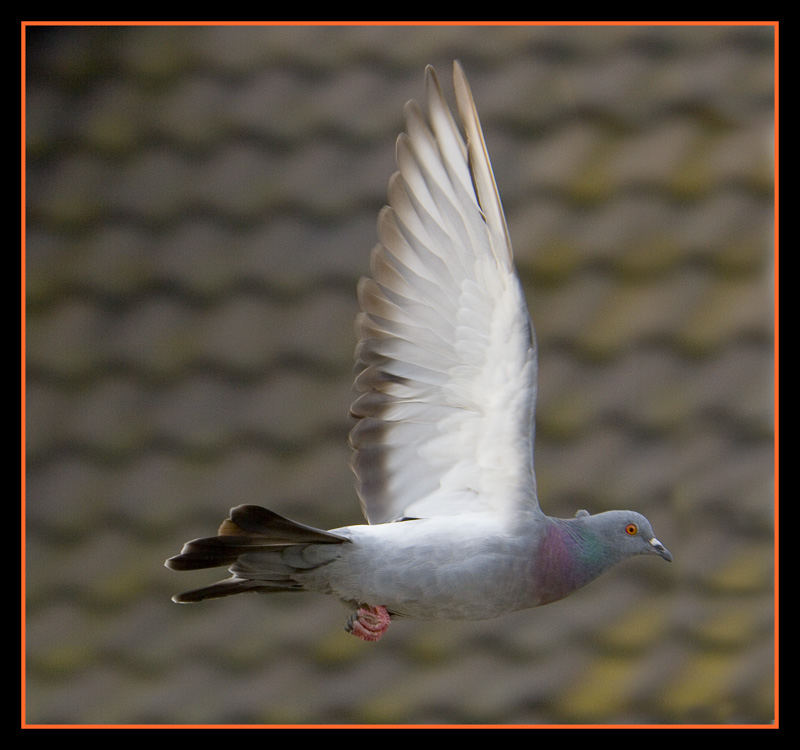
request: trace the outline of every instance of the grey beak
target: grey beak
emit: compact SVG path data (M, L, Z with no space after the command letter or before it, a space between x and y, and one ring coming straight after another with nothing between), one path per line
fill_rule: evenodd
M652 547L654 552L660 556L664 559L670 562L673 560L672 555L666 547L657 539L654 537L649 540L649 543Z

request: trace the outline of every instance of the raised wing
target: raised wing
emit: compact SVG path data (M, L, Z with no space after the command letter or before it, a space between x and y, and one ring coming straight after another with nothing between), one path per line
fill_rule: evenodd
M364 515L370 523L480 511L503 513L523 503L538 509L532 463L533 419L536 385L536 351L524 296L515 270L507 227L472 95L460 64L454 63L454 83L459 114L466 136L466 144L444 99L432 67L426 70L427 121L415 101L405 105L407 132L398 136L396 157L399 171L392 176L388 188L389 205L382 210L378 223L379 242L371 256L371 277L360 280L359 298L356 394L350 411L358 420L349 437L354 451L352 463Z

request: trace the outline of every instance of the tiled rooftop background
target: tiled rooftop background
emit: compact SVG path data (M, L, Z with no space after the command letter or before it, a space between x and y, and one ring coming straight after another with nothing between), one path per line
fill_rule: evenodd
M773 34L771 27L621 28L97 28L29 28L27 52L27 718L29 723L402 723L771 722L773 715L772 180ZM329 527L360 521L347 450L356 278L366 272L406 99L423 96L423 65L434 63L448 92L454 57L463 61L478 103L540 344L540 377L536 461L541 504L553 516L631 506L647 514L676 561L632 560L565 601L484 623L396 622L380 644L364 644L342 632L347 611L334 601L312 595L233 598L194 606L174 606L170 594L211 580L216 571L179 575L161 566L188 538L210 534L232 505L254 501L310 524Z

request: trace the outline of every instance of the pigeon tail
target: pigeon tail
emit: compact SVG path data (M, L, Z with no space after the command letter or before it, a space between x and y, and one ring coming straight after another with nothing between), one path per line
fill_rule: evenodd
M173 601L180 603L196 602L251 591L267 592L304 590L303 585L291 577L293 570L289 565L275 565L269 579L240 577L242 556L251 553L273 553L277 555L289 548L321 544L338 544L351 541L345 537L293 521L262 507L253 505L242 505L231 509L230 516L222 522L215 537L200 538L187 542L180 553L166 560L165 566L174 570L196 570L231 565L234 576L210 585L173 596Z

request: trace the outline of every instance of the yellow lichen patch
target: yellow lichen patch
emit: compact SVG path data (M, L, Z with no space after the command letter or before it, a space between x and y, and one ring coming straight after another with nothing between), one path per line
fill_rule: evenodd
M635 660L623 659L615 656L608 658L600 658L595 661L578 681L554 702L554 707L560 717L569 722L586 723L601 722L612 716L624 713L626 705L629 703L639 663Z
M733 672L738 663L726 653L714 651L699 653L692 657L677 677L666 685L659 699L659 706L666 716L670 716L677 722L722 723L735 720L737 714L748 715L738 703L742 698L734 694L734 677Z
M639 653L652 644L656 644L662 636L667 626L664 609L655 605L646 607L636 608L625 613L604 632L600 634L599 641L602 646L619 653Z
M734 557L707 578L707 582L712 588L730 593L749 593L768 590L771 586L773 569L773 561L769 553L764 546L759 544L747 551Z

